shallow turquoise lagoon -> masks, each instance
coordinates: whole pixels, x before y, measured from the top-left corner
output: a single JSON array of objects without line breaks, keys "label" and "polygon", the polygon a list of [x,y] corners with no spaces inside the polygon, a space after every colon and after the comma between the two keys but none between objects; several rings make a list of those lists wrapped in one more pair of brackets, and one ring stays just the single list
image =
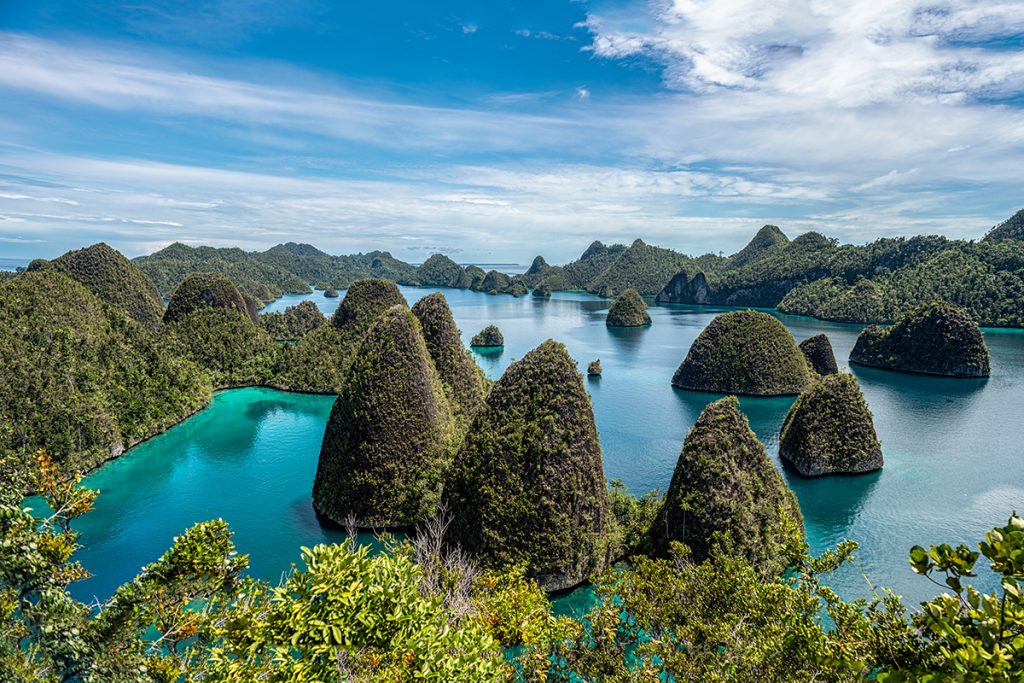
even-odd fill
[{"label": "shallow turquoise lagoon", "polygon": [[[905,557],[912,544],[974,542],[1014,509],[1024,511],[1024,332],[990,330],[985,332],[993,354],[993,377],[988,380],[954,380],[854,368],[873,412],[885,456],[885,469],[872,475],[805,480],[784,472],[800,501],[813,550],[822,550],[848,537],[861,543],[856,562],[830,580],[845,597],[865,596],[873,586],[888,586],[915,602],[935,594],[933,585],[911,573]],[[243,389],[218,393],[210,407],[170,431],[135,448],[88,477],[85,484],[102,490],[96,509],[79,523],[84,547],[78,557],[95,576],[72,590],[79,598],[104,597],[168,547],[175,536],[194,522],[220,516],[231,524],[239,550],[250,555],[253,573],[275,582],[299,556],[299,546],[342,539],[342,532],[322,529],[313,514],[310,493],[323,431],[334,398],[291,394],[264,389]],[[610,302],[580,293],[558,293],[550,300],[493,296],[462,290],[445,290],[465,342],[485,324],[497,323],[507,340],[503,352],[474,355],[490,377],[497,378],[508,364],[548,337],[564,342],[583,369],[588,361],[600,357],[605,375],[588,383],[602,440],[606,476],[621,479],[636,493],[667,486],[686,432],[713,395],[672,389],[669,379],[697,335],[722,308],[685,306],[651,307],[652,327],[637,329],[607,329],[603,318]],[[776,462],[778,430],[792,399],[743,399],[740,404]],[[799,340],[823,331],[830,337],[841,365],[845,363],[860,327],[778,315]],[[340,301],[317,294],[282,298],[267,309],[276,311],[309,297],[330,314]],[[433,290],[402,288],[410,303]]]}]

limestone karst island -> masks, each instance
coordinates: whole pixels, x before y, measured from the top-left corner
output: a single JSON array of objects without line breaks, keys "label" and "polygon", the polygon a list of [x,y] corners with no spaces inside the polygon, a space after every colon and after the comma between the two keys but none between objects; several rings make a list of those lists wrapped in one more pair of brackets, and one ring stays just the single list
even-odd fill
[{"label": "limestone karst island", "polygon": [[1024,0],[878,3],[608,0],[491,3],[16,0],[0,4],[0,560],[0,683],[1024,683],[1024,125]]}]

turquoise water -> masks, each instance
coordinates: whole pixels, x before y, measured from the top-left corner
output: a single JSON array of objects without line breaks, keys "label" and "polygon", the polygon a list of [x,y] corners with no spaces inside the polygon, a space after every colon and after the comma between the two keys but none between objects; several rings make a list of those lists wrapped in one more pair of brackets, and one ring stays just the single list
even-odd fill
[{"label": "turquoise water", "polygon": [[[934,586],[911,573],[905,557],[912,544],[976,542],[984,531],[1005,520],[1012,509],[1024,510],[1024,428],[1020,420],[1024,386],[1024,332],[990,330],[985,332],[993,354],[993,377],[987,380],[955,380],[854,368],[873,413],[885,456],[885,469],[869,475],[808,480],[783,472],[801,502],[811,547],[818,552],[848,537],[861,543],[856,563],[834,576],[830,582],[847,598],[868,594],[871,585],[888,586],[915,602],[934,595]],[[260,388],[218,393],[211,407],[90,475],[85,483],[102,490],[96,509],[79,523],[85,548],[78,556],[96,577],[73,587],[77,597],[104,596],[160,554],[178,533],[196,521],[221,516],[232,525],[240,551],[250,554],[253,573],[275,582],[298,556],[300,546],[343,538],[341,532],[321,529],[312,513],[310,493],[319,447],[333,398],[290,394]],[[487,295],[463,290],[445,290],[465,341],[486,324],[497,323],[507,340],[503,352],[475,355],[489,376],[496,379],[508,364],[548,337],[564,342],[582,367],[593,358],[601,358],[605,375],[588,383],[602,440],[606,476],[622,479],[633,492],[666,487],[686,433],[713,395],[672,389],[669,379],[697,335],[722,308],[681,306],[651,307],[652,327],[637,329],[607,329],[603,323],[608,301],[580,293],[558,293],[550,300]],[[744,398],[740,404],[776,462],[778,429],[792,400]],[[841,365],[845,363],[860,327],[778,315],[799,340],[823,331],[829,335]],[[282,298],[267,309],[277,311],[308,297],[330,314],[340,301],[317,294]],[[402,288],[410,303],[432,290]]]}]

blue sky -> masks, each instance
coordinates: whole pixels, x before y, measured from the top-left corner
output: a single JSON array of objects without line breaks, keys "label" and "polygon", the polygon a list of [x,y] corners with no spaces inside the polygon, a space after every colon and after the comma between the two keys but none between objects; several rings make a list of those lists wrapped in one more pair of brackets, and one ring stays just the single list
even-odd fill
[{"label": "blue sky", "polygon": [[636,237],[691,253],[738,250],[763,222],[779,223],[791,236],[812,228],[850,242],[925,232],[973,239],[1024,205],[1024,0],[738,0],[413,2],[222,0],[4,0],[0,10],[0,257],[52,256],[103,239],[133,257],[176,241],[257,249],[288,240],[309,242],[337,254],[381,248],[414,262],[440,250],[462,260],[526,261],[538,252],[557,263],[576,257],[592,239],[629,242]]}]

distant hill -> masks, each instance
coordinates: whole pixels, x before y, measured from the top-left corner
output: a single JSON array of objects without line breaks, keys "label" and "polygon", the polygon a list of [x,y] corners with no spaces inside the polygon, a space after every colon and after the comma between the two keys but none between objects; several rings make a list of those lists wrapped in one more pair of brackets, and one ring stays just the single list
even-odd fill
[{"label": "distant hill", "polygon": [[1024,240],[1024,208],[1005,221],[995,226],[984,236],[983,241],[991,242],[1006,239],[1011,239]]},{"label": "distant hill", "polygon": [[727,268],[738,268],[767,255],[789,244],[790,240],[776,225],[764,225],[750,242],[740,251],[729,258]]},{"label": "distant hill", "polygon": [[259,301],[269,302],[287,293],[308,293],[310,289],[307,282],[285,268],[263,258],[257,253],[244,251],[238,248],[191,247],[180,243],[175,243],[153,254],[134,259],[134,263],[152,279],[163,296],[168,297],[188,274],[196,272],[208,272],[219,273],[229,278],[241,292]]}]

